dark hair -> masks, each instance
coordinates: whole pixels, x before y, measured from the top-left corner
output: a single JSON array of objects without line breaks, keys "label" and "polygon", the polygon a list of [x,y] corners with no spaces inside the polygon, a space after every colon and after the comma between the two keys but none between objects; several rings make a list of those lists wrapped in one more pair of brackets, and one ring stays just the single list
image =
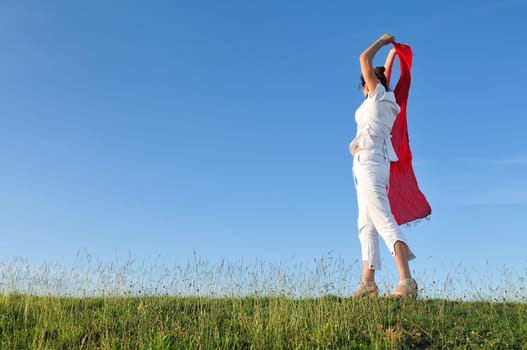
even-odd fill
[{"label": "dark hair", "polygon": [[[388,86],[386,77],[384,73],[385,71],[385,67],[381,66],[377,66],[379,67],[375,67],[374,71],[376,76],[385,88],[387,92],[388,90],[389,92],[389,86]],[[363,88],[366,84],[366,83],[363,76],[361,74],[361,85]]]}]

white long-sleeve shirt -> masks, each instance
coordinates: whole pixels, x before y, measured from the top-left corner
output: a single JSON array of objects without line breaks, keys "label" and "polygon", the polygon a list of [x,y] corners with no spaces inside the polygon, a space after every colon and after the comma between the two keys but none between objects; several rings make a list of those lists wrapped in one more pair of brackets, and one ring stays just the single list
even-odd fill
[{"label": "white long-sleeve shirt", "polygon": [[355,118],[357,125],[357,132],[355,137],[351,142],[349,147],[350,151],[354,150],[356,146],[366,150],[377,150],[386,152],[390,161],[397,161],[398,159],[391,141],[391,130],[396,117],[401,110],[395,99],[394,93],[385,89],[383,85],[379,82],[373,92],[369,94],[364,101],[355,112]]}]

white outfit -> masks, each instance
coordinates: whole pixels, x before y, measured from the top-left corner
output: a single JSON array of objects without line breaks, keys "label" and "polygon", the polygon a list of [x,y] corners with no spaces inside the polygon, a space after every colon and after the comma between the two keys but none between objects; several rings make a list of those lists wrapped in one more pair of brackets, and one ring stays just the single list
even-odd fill
[{"label": "white outfit", "polygon": [[[381,266],[378,236],[382,237],[392,254],[395,255],[394,246],[398,240],[408,244],[402,232],[396,222],[391,211],[387,193],[387,187],[389,183],[390,161],[396,161],[397,157],[391,142],[391,128],[400,109],[396,102],[393,92],[386,91],[383,85],[379,83],[374,91],[370,93],[355,113],[355,119],[357,123],[357,133],[349,147],[351,152],[358,146],[363,149],[356,154],[353,160],[353,173],[357,195],[358,205],[358,229],[361,246],[362,260],[368,261],[370,270],[380,270]],[[411,261],[415,256],[408,247],[408,257]]]}]

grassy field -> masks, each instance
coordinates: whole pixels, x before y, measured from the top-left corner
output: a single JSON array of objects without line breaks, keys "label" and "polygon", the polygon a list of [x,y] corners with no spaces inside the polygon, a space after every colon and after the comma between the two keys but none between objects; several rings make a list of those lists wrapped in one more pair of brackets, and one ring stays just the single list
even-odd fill
[{"label": "grassy field", "polygon": [[[419,300],[393,300],[385,298],[354,300],[348,298],[360,277],[360,264],[328,256],[307,265],[290,261],[276,263],[239,261],[210,263],[196,256],[185,264],[168,266],[158,262],[138,262],[130,258],[122,261],[101,262],[83,254],[76,265],[66,266],[50,264],[32,265],[26,260],[18,258],[0,263],[0,349],[260,349],[527,349],[527,292],[525,285],[527,270],[481,268],[476,270],[458,267],[443,278],[416,272],[420,288]],[[383,294],[392,290],[396,281],[380,279],[378,283]]]},{"label": "grassy field", "polygon": [[22,295],[3,295],[0,300],[0,349],[7,349],[527,349],[527,304],[507,302],[468,302],[441,300],[398,301],[384,298],[356,300],[331,296],[305,299],[282,297],[250,297],[228,298],[171,297],[167,296],[76,298],[70,297],[50,297]]}]

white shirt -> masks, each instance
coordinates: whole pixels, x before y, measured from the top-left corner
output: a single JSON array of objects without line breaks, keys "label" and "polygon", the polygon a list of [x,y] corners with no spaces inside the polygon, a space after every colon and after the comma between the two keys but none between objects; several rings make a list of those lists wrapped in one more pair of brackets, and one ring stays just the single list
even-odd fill
[{"label": "white shirt", "polygon": [[355,112],[355,118],[357,125],[357,132],[355,137],[350,144],[349,149],[354,150],[356,146],[366,150],[378,150],[386,153],[390,161],[397,161],[398,159],[391,141],[391,130],[396,117],[401,110],[395,99],[394,93],[385,89],[380,82],[376,87],[374,91],[369,93],[367,97]]}]

